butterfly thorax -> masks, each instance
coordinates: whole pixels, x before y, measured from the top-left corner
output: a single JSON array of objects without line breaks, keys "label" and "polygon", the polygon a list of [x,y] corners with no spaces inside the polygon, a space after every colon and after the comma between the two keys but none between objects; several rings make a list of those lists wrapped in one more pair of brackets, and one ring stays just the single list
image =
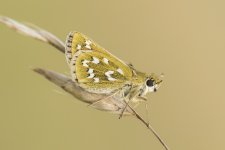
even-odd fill
[{"label": "butterfly thorax", "polygon": [[136,70],[133,70],[132,83],[133,84],[138,86],[143,85],[146,80],[148,77],[146,73],[143,73]]}]

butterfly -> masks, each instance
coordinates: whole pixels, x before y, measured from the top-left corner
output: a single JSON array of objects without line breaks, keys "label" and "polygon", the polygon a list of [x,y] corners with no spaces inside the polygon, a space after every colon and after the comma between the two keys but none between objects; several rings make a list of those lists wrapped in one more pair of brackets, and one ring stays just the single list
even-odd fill
[{"label": "butterfly", "polygon": [[67,37],[66,44],[66,49],[65,53],[67,62],[70,68],[73,81],[77,83],[80,87],[87,91],[92,93],[112,95],[112,94],[119,93],[123,99],[127,101],[138,102],[146,99],[146,94],[150,92],[156,92],[160,86],[162,81],[158,76],[153,73],[149,75],[145,73],[139,71],[134,68],[133,65],[126,63],[112,54],[85,35],[81,33],[77,32],[70,32]]}]

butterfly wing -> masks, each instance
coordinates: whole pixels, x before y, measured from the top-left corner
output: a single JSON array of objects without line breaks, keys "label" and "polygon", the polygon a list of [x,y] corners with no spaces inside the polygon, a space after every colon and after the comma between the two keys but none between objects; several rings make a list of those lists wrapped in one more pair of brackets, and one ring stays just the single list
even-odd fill
[{"label": "butterfly wing", "polygon": [[97,93],[109,93],[124,86],[125,84],[130,82],[132,78],[132,69],[126,64],[122,61],[111,54],[92,40],[84,35],[78,32],[72,32],[67,36],[66,47],[66,55],[67,61],[70,65],[72,77],[74,81],[78,82],[79,85],[90,92]]}]

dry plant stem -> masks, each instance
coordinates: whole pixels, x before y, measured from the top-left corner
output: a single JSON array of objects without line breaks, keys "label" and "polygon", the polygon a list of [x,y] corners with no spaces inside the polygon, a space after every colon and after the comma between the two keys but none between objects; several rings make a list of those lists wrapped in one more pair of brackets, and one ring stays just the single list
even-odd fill
[{"label": "dry plant stem", "polygon": [[[47,78],[47,79],[55,84],[78,99],[82,101],[87,103],[92,104],[101,99],[108,96],[109,95],[102,95],[90,93],[86,91],[81,88],[69,78],[66,76],[56,72],[39,68],[35,68],[34,71]],[[58,38],[52,34],[44,30],[34,26],[28,26],[15,21],[15,20],[8,18],[9,17],[0,16],[0,22],[8,26],[9,28],[13,29],[18,32],[30,37],[34,38],[51,45],[61,52],[63,53],[65,52],[65,48],[64,43]],[[123,101],[118,100],[118,97],[110,97],[110,99],[106,101],[108,102],[103,101],[100,103],[95,104],[97,105],[91,106],[93,107],[100,110],[112,112],[120,115],[127,103]],[[163,146],[166,150],[169,150],[168,146],[167,146],[159,136],[155,130],[131,107],[128,104],[126,110],[124,113],[134,115],[138,119],[144,124],[146,125],[149,130],[153,133]]]},{"label": "dry plant stem", "polygon": [[158,134],[153,128],[150,124],[151,123],[146,122],[133,108],[129,106],[129,103],[128,106],[134,113],[137,118],[138,119],[147,126],[147,127],[155,136],[163,146],[166,150],[169,150],[169,148],[166,144]]},{"label": "dry plant stem", "polygon": [[64,42],[63,42],[58,38],[52,34],[36,26],[32,25],[25,25],[18,22],[10,18],[2,16],[0,16],[0,23],[2,23],[6,25],[10,28],[22,34],[36,39],[41,41],[46,42],[53,46],[54,47],[58,50],[64,53],[65,51],[65,49]]}]

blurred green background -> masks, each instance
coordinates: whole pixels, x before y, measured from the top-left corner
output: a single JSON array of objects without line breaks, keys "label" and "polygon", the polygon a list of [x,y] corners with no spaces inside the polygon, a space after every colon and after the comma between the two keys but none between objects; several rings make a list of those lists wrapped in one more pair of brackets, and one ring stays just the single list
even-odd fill
[{"label": "blurred green background", "polygon": [[[33,23],[55,34],[64,41],[69,31],[76,30],[89,36],[118,57],[127,62],[132,62],[137,69],[149,73],[154,72],[159,74],[163,72],[165,74],[164,83],[158,92],[148,95],[150,108],[150,121],[154,127],[172,150],[225,150],[224,138],[225,128],[225,70],[224,66],[225,62],[225,1],[215,0],[186,0],[156,1],[148,0],[130,1],[126,0],[122,1],[116,0],[112,1],[98,0],[92,1],[82,0],[66,0],[62,1],[48,0],[33,1],[29,0],[0,0],[0,14],[22,21]],[[0,150],[71,150],[80,149],[103,150],[122,150],[126,149],[133,150],[139,149],[144,150],[150,149],[159,150],[163,149],[154,136],[139,122],[135,118],[128,117],[118,120],[118,116],[96,110],[77,100],[40,76],[30,70],[34,67],[41,67],[57,71],[69,75],[69,70],[64,55],[48,45],[20,35],[0,24],[0,37],[1,41],[0,48],[0,66],[1,70],[0,87]],[[138,110],[145,116],[144,104]]]}]

